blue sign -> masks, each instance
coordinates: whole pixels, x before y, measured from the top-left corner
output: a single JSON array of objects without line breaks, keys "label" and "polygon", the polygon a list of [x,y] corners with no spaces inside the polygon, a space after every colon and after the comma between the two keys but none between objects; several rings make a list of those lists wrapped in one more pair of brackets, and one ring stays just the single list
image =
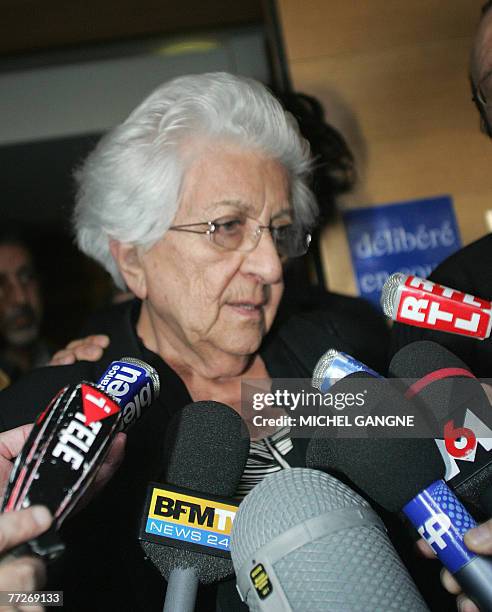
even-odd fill
[{"label": "blue sign", "polygon": [[[230,552],[230,536],[212,532],[208,530],[187,527],[182,525],[167,521],[148,518],[145,531],[150,534],[164,538],[170,538],[199,545],[206,546],[229,552]],[[163,544],[167,543],[163,540]]]},{"label": "blue sign", "polygon": [[462,246],[451,197],[442,196],[438,197],[366,208],[346,210],[343,214],[356,279],[360,295],[379,306],[381,290],[388,276],[397,271],[426,278],[439,263]]}]

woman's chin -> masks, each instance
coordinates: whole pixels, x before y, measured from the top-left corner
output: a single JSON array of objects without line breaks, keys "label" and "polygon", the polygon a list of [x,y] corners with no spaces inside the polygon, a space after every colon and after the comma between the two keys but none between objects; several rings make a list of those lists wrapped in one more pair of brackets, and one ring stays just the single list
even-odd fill
[{"label": "woman's chin", "polygon": [[227,338],[222,338],[221,341],[217,346],[223,352],[232,357],[242,358],[249,357],[257,352],[261,344],[264,335],[258,330],[250,330],[249,333],[241,332],[243,333],[231,332],[227,333]]}]

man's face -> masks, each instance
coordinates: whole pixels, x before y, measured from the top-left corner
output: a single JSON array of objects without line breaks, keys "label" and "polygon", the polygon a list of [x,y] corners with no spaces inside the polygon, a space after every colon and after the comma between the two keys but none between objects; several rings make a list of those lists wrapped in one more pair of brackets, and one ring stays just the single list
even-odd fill
[{"label": "man's face", "polygon": [[475,88],[478,92],[483,101],[487,102],[486,106],[482,106],[481,111],[489,126],[492,126],[492,10],[489,10],[482,19],[479,25],[474,41],[471,62],[471,77]]},{"label": "man's face", "polygon": [[2,244],[0,248],[0,333],[8,344],[17,347],[27,346],[37,339],[42,315],[42,306],[38,283],[30,254],[23,246],[15,244]]}]

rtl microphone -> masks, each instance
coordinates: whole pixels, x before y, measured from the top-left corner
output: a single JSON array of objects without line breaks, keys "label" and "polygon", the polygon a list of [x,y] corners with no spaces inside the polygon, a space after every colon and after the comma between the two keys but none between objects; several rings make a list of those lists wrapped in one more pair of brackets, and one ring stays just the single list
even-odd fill
[{"label": "rtl microphone", "polygon": [[233,499],[247,461],[250,443],[245,424],[237,413],[226,405],[211,401],[201,401],[190,404],[177,414],[170,424],[166,435],[164,461],[165,468],[162,479],[165,484],[154,483],[150,484],[142,518],[139,538],[144,552],[168,582],[164,608],[165,612],[193,612],[199,583],[209,584],[233,575],[233,569],[230,557],[230,534],[238,503]]},{"label": "rtl microphone", "polygon": [[[492,559],[473,554],[464,544],[463,535],[471,528],[476,526],[476,522],[443,480],[444,465],[433,440],[428,438],[412,439],[347,439],[327,439],[318,435],[311,440],[307,452],[307,466],[344,474],[355,485],[381,506],[392,512],[403,512],[469,596],[483,611],[492,609]],[[401,408],[406,401],[387,384],[386,392],[382,387],[377,401]]]},{"label": "rtl microphone", "polygon": [[445,480],[463,500],[485,511],[488,516],[492,516],[492,430],[488,424],[492,419],[492,407],[479,381],[472,373],[466,364],[450,351],[438,344],[428,341],[421,341],[408,344],[395,354],[389,367],[390,375],[403,380],[407,384],[406,397],[418,399],[433,412],[442,424],[442,435],[434,440],[446,467]]},{"label": "rtl microphone", "polygon": [[39,416],[12,469],[2,505],[2,511],[12,511],[38,504],[47,506],[55,519],[49,531],[28,543],[32,552],[51,560],[61,553],[64,547],[55,533],[86,490],[102,463],[116,434],[132,425],[143,409],[150,406],[159,393],[159,381],[156,371],[146,363],[133,358],[125,358],[111,364],[97,384],[85,382],[63,388]]},{"label": "rtl microphone", "polygon": [[345,610],[364,612],[369,609],[414,612],[427,610],[425,604],[388,538],[384,524],[366,501],[351,489],[333,477],[316,470],[301,468],[294,468],[269,475],[242,501],[233,526],[231,548],[232,558],[236,572],[238,589],[244,602],[255,612],[304,612],[308,610]]},{"label": "rtl microphone", "polygon": [[395,273],[389,277],[384,285],[381,298],[381,304],[385,315],[398,322],[427,329],[457,334],[482,340],[490,336],[492,327],[492,305],[489,301],[413,276],[408,276],[402,273]]}]

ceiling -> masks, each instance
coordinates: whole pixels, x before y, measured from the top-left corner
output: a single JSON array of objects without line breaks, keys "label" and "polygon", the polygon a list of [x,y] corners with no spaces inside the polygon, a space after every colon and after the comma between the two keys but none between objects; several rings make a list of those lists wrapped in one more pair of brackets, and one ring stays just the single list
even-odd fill
[{"label": "ceiling", "polygon": [[258,23],[263,20],[261,0],[163,0],[42,0],[0,0],[0,10],[2,29],[0,40],[0,57],[43,50],[114,41],[154,35],[189,32],[193,30]]},{"label": "ceiling", "polygon": [[[215,31],[251,24],[261,24],[263,19],[261,0],[245,0],[238,2],[219,0],[178,0],[174,1],[134,0],[6,0],[0,0],[2,35],[0,39],[0,84],[9,84],[0,95],[12,107],[10,99],[17,74],[24,78],[53,66],[63,68],[100,58],[112,59],[136,53],[133,46],[171,35],[185,35]],[[72,171],[93,147],[102,133],[89,126],[84,133],[67,132],[47,138],[10,142],[0,147],[0,181],[1,187],[0,216],[28,220],[39,225],[66,231],[73,197]],[[28,127],[41,123],[43,115],[29,110],[40,106],[44,100],[48,84],[43,90],[38,88],[39,95],[23,95],[27,110],[21,112],[22,120]],[[63,115],[63,100],[58,105],[52,104],[52,116]],[[9,117],[3,110],[3,133],[7,132]],[[85,88],[90,93],[95,88]]]}]

